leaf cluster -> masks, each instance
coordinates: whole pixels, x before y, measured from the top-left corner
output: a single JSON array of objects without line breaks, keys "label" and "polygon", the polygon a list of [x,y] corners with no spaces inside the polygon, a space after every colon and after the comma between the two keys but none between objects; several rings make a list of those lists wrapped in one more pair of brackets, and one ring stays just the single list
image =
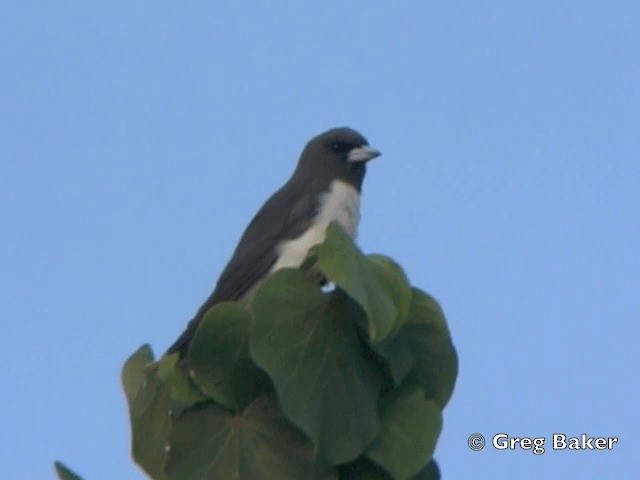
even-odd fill
[{"label": "leaf cluster", "polygon": [[[432,456],[442,426],[442,410],[451,396],[457,371],[457,359],[441,309],[433,298],[416,288],[412,288],[400,266],[383,255],[363,255],[338,224],[328,226],[324,243],[312,251],[304,267],[278,271],[261,284],[252,300],[244,303],[226,302],[213,306],[202,320],[184,360],[168,354],[156,362],[149,346],[143,346],[127,360],[121,376],[129,407],[132,432],[132,456],[154,480],[249,479],[272,480],[323,479],[435,479],[440,477]],[[320,288],[314,278],[318,271],[334,288]]]}]

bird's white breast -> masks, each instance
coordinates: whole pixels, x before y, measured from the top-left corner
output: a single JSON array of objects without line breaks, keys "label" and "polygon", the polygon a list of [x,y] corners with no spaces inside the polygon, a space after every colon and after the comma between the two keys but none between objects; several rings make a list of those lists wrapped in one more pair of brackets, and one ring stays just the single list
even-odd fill
[{"label": "bird's white breast", "polygon": [[337,221],[351,237],[355,238],[360,217],[360,196],[358,191],[348,183],[335,179],[331,184],[329,190],[322,195],[319,204],[319,210],[310,228],[298,238],[282,242],[279,246],[279,258],[273,266],[271,272],[284,268],[300,266],[306,257],[310,248],[324,241],[326,228],[332,221]]}]

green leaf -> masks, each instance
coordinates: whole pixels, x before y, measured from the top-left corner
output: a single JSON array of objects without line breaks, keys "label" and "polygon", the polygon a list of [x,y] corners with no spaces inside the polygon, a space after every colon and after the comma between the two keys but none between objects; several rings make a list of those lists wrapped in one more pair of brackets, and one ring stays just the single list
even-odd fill
[{"label": "green leaf", "polygon": [[339,480],[393,480],[393,478],[381,467],[363,455],[352,461],[339,467]]},{"label": "green leaf", "polygon": [[82,480],[82,478],[75,473],[61,462],[58,461],[54,463],[54,467],[58,476],[60,480]]},{"label": "green leaf", "polygon": [[442,426],[442,421],[440,409],[434,401],[425,399],[423,390],[415,385],[388,393],[381,400],[382,426],[382,433],[368,449],[366,455],[384,468],[397,480],[405,480],[409,479],[427,465],[431,458]]},{"label": "green leaf", "polygon": [[152,351],[149,345],[145,344],[130,356],[123,367],[121,375],[121,380],[126,397],[130,408],[135,400],[138,392],[147,374],[147,368],[153,363],[154,359]]},{"label": "green leaf", "polygon": [[203,391],[217,402],[233,410],[240,411],[259,395],[270,390],[271,386],[268,377],[254,365],[249,355],[248,346],[249,335],[252,325],[251,315],[239,304],[234,302],[226,302],[215,305],[208,311],[195,334],[188,352],[188,358],[194,379]]},{"label": "green leaf", "polygon": [[133,459],[155,480],[165,479],[163,471],[167,458],[168,437],[171,426],[170,412],[171,408],[171,397],[169,389],[157,378],[156,371],[157,365],[149,365],[153,360],[153,354],[146,344],[133,354],[124,365],[122,373],[122,382],[128,400],[131,426],[131,446]]},{"label": "green leaf", "polygon": [[[382,468],[365,456],[362,456],[357,459],[339,467],[339,480],[395,480],[392,476]],[[440,475],[438,467],[435,461],[431,460],[427,466],[410,479],[413,480],[440,480]]]},{"label": "green leaf", "polygon": [[441,478],[440,471],[438,466],[435,460],[431,460],[427,466],[411,479],[414,480],[440,480]]},{"label": "green leaf", "polygon": [[331,472],[325,474],[316,471],[313,464],[312,446],[302,434],[287,422],[278,409],[277,400],[271,396],[264,396],[255,401],[240,415],[233,414],[210,403],[197,406],[189,410],[176,421],[171,437],[171,449],[167,472],[167,480],[206,480],[210,479],[261,480],[290,480],[309,479],[338,480]]},{"label": "green leaf", "polygon": [[181,405],[182,408],[186,408],[200,402],[208,400],[208,398],[194,383],[185,371],[185,367],[181,366],[178,362],[179,358],[179,353],[165,355],[158,361],[158,377],[170,391],[171,397],[176,403]]},{"label": "green leaf", "polygon": [[398,313],[393,323],[393,327],[388,336],[394,335],[405,323],[410,310],[412,299],[412,289],[404,272],[400,266],[391,259],[385,256],[376,254],[371,254],[366,257],[373,266],[380,283],[390,297]]},{"label": "green leaf", "polygon": [[452,393],[457,373],[457,356],[451,340],[443,313],[436,301],[431,296],[414,287],[410,311],[405,324],[397,334],[384,342],[371,346],[386,360],[396,385],[404,382],[420,385],[424,390],[427,398],[433,398],[440,407],[444,408]]},{"label": "green leaf", "polygon": [[357,323],[363,312],[350,298],[338,291],[324,295],[302,271],[295,269],[282,269],[267,279],[258,291],[253,302],[255,329],[250,340],[250,353],[256,364],[268,373],[274,384],[281,407],[286,417],[308,435],[316,446],[318,460],[321,464],[336,465],[356,458],[378,434],[380,426],[377,409],[377,400],[380,388],[376,372],[369,362],[357,329]]},{"label": "green leaf", "polygon": [[396,324],[401,324],[405,318],[402,318],[403,305],[395,305],[394,300],[402,302],[405,296],[400,290],[404,287],[398,285],[398,292],[388,292],[384,287],[399,281],[400,276],[398,272],[399,268],[387,260],[383,261],[381,257],[374,256],[373,260],[364,256],[339,224],[333,222],[327,227],[325,242],[317,249],[317,268],[331,281],[344,291],[360,305],[367,315],[369,336],[372,341],[382,341],[396,329]]}]

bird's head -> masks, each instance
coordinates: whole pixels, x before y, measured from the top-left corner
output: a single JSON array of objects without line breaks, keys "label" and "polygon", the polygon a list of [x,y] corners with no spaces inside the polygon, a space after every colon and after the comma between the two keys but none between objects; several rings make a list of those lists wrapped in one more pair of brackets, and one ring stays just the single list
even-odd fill
[{"label": "bird's head", "polygon": [[318,178],[339,179],[350,183],[359,190],[366,170],[366,162],[380,155],[379,151],[370,147],[365,137],[356,131],[346,127],[342,127],[329,130],[311,139],[305,147],[302,153],[296,170],[296,174]]}]

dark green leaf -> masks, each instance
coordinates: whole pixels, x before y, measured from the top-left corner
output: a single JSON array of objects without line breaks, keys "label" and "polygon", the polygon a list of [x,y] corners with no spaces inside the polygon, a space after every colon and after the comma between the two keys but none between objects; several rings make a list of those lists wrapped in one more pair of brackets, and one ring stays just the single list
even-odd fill
[{"label": "dark green leaf", "polygon": [[394,329],[394,323],[398,319],[399,310],[395,307],[391,295],[385,291],[384,286],[386,282],[380,279],[380,275],[384,275],[387,269],[378,264],[371,261],[364,256],[339,224],[333,222],[328,226],[324,243],[317,250],[317,268],[331,281],[345,292],[361,306],[368,318],[368,333],[372,341],[380,341],[387,337]]},{"label": "dark green leaf", "polygon": [[412,299],[412,289],[404,272],[398,264],[386,256],[375,254],[365,256],[373,266],[380,283],[391,298],[397,312],[397,316],[394,320],[392,329],[388,335],[390,337],[399,330],[405,323],[410,310]]},{"label": "dark green leaf", "polygon": [[195,334],[188,352],[188,357],[193,377],[203,391],[220,404],[236,411],[240,411],[256,397],[270,389],[270,382],[267,376],[254,365],[249,355],[248,342],[252,321],[250,314],[239,304],[234,302],[225,302],[216,305],[208,311]]},{"label": "dark green leaf", "polygon": [[148,346],[143,346],[128,359],[123,368],[122,381],[129,403],[129,407],[131,426],[132,455],[136,462],[155,480],[160,480],[164,479],[163,469],[167,459],[168,434],[171,427],[170,415],[171,403],[170,391],[158,378],[155,370],[157,366],[151,367],[148,363],[153,361],[153,354]]},{"label": "dark green leaf", "polygon": [[149,345],[145,344],[130,356],[123,367],[121,375],[121,380],[130,409],[135,399],[137,394],[147,374],[147,368],[153,363],[154,359],[152,351]]},{"label": "dark green leaf", "polygon": [[431,460],[429,464],[422,470],[416,475],[411,480],[440,480],[441,478],[440,471],[438,466],[435,460]]},{"label": "dark green leaf", "polygon": [[380,428],[377,407],[377,400],[380,388],[376,373],[367,358],[357,330],[358,317],[362,315],[362,310],[340,291],[323,295],[301,270],[285,269],[274,274],[259,289],[253,302],[255,329],[250,342],[250,351],[255,363],[269,374],[273,382],[284,414],[311,438],[316,446],[318,461],[323,464],[336,465],[356,458],[378,434]]},{"label": "dark green leaf", "polygon": [[365,456],[360,456],[355,460],[343,465],[339,466],[339,480],[394,480],[383,468],[376,464]]},{"label": "dark green leaf", "polygon": [[382,428],[381,434],[367,450],[366,455],[384,468],[397,480],[408,480],[428,464],[432,456],[435,445],[441,429],[442,422],[440,409],[434,401],[425,399],[423,390],[416,385],[396,390],[385,395],[381,400]]},{"label": "dark green leaf", "polygon": [[[339,480],[394,480],[392,476],[381,467],[369,459],[364,455],[355,460],[339,467]],[[428,465],[414,476],[410,480],[440,480],[440,475],[438,467],[435,461],[431,460]]]},{"label": "dark green leaf", "polygon": [[427,398],[433,398],[440,407],[444,408],[451,395],[457,373],[457,356],[449,335],[443,313],[435,300],[427,294],[414,287],[410,311],[405,324],[397,334],[383,343],[371,346],[386,360],[397,386],[405,380],[409,383],[420,385],[425,391]]},{"label": "dark green leaf", "polygon": [[208,399],[188,375],[185,368],[178,363],[179,353],[165,355],[158,361],[158,377],[170,391],[172,399],[183,408],[185,408]]},{"label": "dark green leaf", "polygon": [[82,478],[75,473],[61,462],[58,461],[54,463],[54,467],[58,476],[60,480],[82,480]]},{"label": "dark green leaf", "polygon": [[189,410],[176,421],[171,437],[171,450],[167,473],[167,480],[198,480],[221,479],[250,480],[297,480],[301,479],[320,480],[336,479],[335,475],[318,473],[314,468],[312,446],[307,439],[284,418],[278,408],[277,401],[272,396],[265,396],[255,401],[240,415],[235,415],[212,404],[204,404]]}]

